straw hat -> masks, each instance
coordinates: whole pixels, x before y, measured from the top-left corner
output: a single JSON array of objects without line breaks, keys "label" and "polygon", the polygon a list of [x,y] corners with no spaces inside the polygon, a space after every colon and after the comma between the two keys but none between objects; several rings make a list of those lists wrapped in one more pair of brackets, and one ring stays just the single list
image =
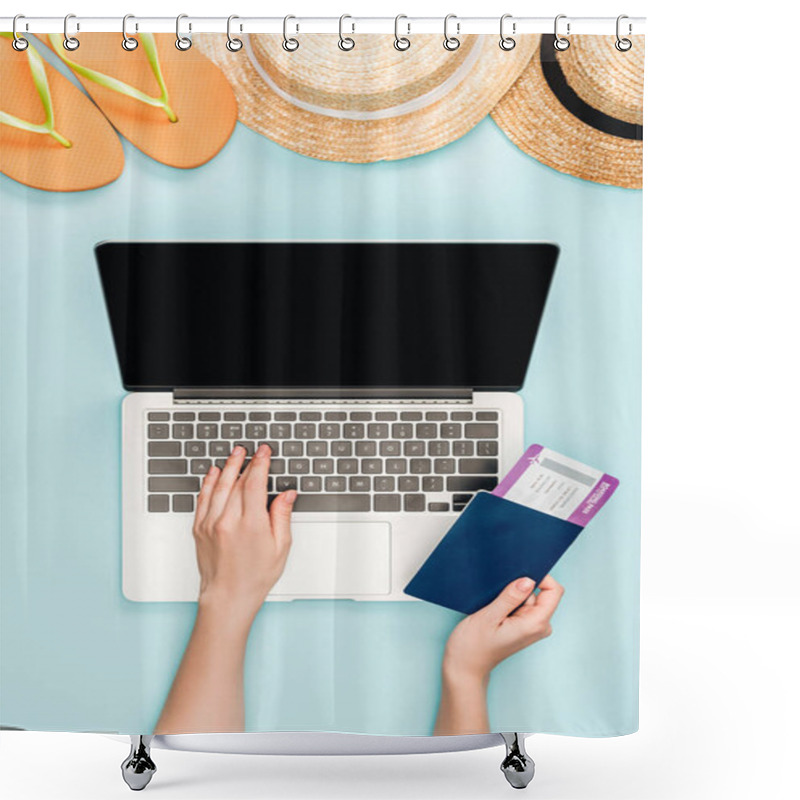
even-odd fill
[{"label": "straw hat", "polygon": [[528,66],[513,87],[493,110],[492,116],[499,126],[520,149],[547,165],[583,179],[630,188],[642,188],[642,113],[644,50],[644,36],[632,36],[633,47],[625,53],[616,49],[614,36],[577,35],[570,37],[570,47],[564,51],[555,50],[553,35],[542,35]]},{"label": "straw hat", "polygon": [[519,37],[515,49],[506,52],[498,46],[498,36],[464,35],[456,51],[445,50],[441,35],[411,35],[411,46],[405,51],[395,50],[393,35],[356,35],[354,50],[341,52],[335,35],[301,35],[299,49],[286,53],[281,35],[240,35],[245,45],[237,52],[228,51],[224,35],[195,35],[194,44],[220,66],[235,90],[241,122],[287,148],[318,159],[359,163],[399,159],[435,150],[463,136],[491,111],[525,68],[537,44],[535,37]]}]

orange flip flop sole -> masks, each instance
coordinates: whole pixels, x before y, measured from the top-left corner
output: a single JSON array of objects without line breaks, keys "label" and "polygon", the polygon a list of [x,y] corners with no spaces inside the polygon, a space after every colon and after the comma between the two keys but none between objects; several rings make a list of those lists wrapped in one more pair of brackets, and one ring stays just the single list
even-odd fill
[{"label": "orange flip flop sole", "polygon": [[[179,120],[171,123],[163,109],[148,105],[77,75],[83,86],[117,131],[144,153],[156,160],[172,167],[191,168],[202,165],[216,155],[231,136],[237,117],[237,104],[233,90],[221,70],[198,50],[177,51],[171,34],[155,34],[157,50],[170,105]],[[81,37],[79,50],[65,55],[77,64],[118,79],[154,97],[160,97],[160,89],[141,45],[134,51],[123,51],[118,34],[92,33]]]},{"label": "orange flip flop sole", "polygon": [[[67,148],[48,135],[21,130],[0,123],[0,172],[17,181],[34,188],[50,191],[79,191],[97,188],[113,181],[121,174],[124,164],[124,154],[119,137],[93,103],[68,80],[49,65],[45,65],[53,106],[55,129],[73,145]],[[36,89],[26,53],[15,51],[4,38],[0,43],[0,109],[21,119],[37,124],[44,122],[45,111]]]}]

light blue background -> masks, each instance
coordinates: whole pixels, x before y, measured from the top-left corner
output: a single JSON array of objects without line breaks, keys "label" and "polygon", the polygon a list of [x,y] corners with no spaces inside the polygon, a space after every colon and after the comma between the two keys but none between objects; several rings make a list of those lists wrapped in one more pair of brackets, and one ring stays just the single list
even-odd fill
[{"label": "light blue background", "polygon": [[[134,604],[123,599],[120,587],[120,402],[123,396],[92,249],[104,239],[325,239],[526,239],[556,241],[563,249],[525,386],[526,440],[545,444],[621,478],[619,492],[554,570],[567,592],[554,620],[554,635],[497,667],[489,691],[492,729],[598,736],[630,733],[638,727],[638,650],[640,406],[640,265],[641,193],[588,183],[550,169],[523,155],[488,117],[462,139],[438,151],[399,162],[350,165],[314,161],[280,147],[240,124],[219,156],[202,168],[181,172],[156,163],[125,142],[126,167],[120,179],[99,190],[70,194],[37,192],[0,175],[2,294],[2,667],[1,724],[43,730],[146,732],[154,725],[190,632],[193,604]],[[426,603],[297,602],[263,608],[252,631],[246,667],[247,730],[330,730],[386,734],[431,733],[438,700],[440,659],[446,637],[460,616]]]}]

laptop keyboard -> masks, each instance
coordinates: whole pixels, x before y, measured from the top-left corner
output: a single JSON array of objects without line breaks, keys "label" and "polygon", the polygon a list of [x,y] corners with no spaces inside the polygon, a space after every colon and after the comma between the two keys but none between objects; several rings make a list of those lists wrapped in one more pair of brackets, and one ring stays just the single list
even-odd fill
[{"label": "laptop keyboard", "polygon": [[243,445],[249,458],[260,444],[267,443],[272,451],[268,490],[269,500],[284,490],[298,489],[295,512],[460,512],[476,491],[496,487],[499,467],[499,412],[492,410],[445,410],[372,411],[352,410],[148,411],[146,425],[147,448],[147,509],[154,513],[192,513],[203,475],[214,465],[222,468],[234,445]]}]

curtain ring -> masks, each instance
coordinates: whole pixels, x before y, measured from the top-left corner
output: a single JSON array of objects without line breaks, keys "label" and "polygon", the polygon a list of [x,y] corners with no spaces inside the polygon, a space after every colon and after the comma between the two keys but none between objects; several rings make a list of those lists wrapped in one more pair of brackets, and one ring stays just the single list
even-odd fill
[{"label": "curtain ring", "polygon": [[[621,15],[617,17],[616,24],[616,39],[615,46],[618,51],[622,52],[626,52],[632,48],[632,40],[620,37],[621,20],[630,18],[626,15]],[[629,22],[628,26],[630,35],[631,32],[631,26]]]},{"label": "curtain ring", "polygon": [[[76,19],[76,14],[67,14],[64,19],[64,33],[63,46],[66,50],[71,52],[77,50],[80,45],[79,40],[75,37],[70,35],[68,31],[68,24],[70,19]],[[79,30],[79,24],[76,23],[76,31]]]},{"label": "curtain ring", "polygon": [[229,15],[227,22],[227,38],[226,47],[231,52],[237,52],[242,49],[243,43],[241,39],[232,37],[231,30],[231,24],[234,19],[239,19],[238,15]]},{"label": "curtain ring", "polygon": [[[443,47],[449,51],[456,51],[460,46],[460,41],[456,36],[451,37],[448,30],[449,26],[449,21],[458,17],[454,14],[448,14],[444,19],[444,32]],[[457,21],[456,26],[456,33],[459,33],[459,24]]]},{"label": "curtain ring", "polygon": [[[176,38],[175,45],[178,50],[185,51],[192,47],[192,40],[188,37],[182,35],[180,29],[181,20],[188,18],[188,14],[179,14],[176,19]],[[189,30],[191,33],[191,23],[189,23]]]},{"label": "curtain ring", "polygon": [[[123,18],[122,25],[122,40],[121,45],[123,49],[130,52],[136,50],[139,44],[138,40],[127,35],[127,21],[130,19],[135,19],[134,15],[130,14],[126,14]],[[135,28],[138,32],[138,23]]]},{"label": "curtain ring", "polygon": [[[299,48],[300,44],[297,38],[289,37],[288,34],[288,24],[289,20],[293,20],[297,18],[291,14],[284,17],[283,26],[283,41],[282,46],[285,51],[290,52],[294,52]],[[299,31],[299,25],[297,25],[295,30]]]},{"label": "curtain ring", "polygon": [[[402,52],[408,50],[411,45],[410,39],[406,37],[401,37],[399,34],[399,23],[401,19],[407,19],[406,15],[401,14],[397,16],[396,15],[394,29],[394,45],[395,49]],[[410,24],[407,23],[407,33],[410,33]]]},{"label": "curtain ring", "polygon": [[[503,14],[500,19],[500,35],[499,46],[502,50],[507,51],[513,50],[516,45],[515,39],[510,36],[505,36],[504,31],[504,24],[506,19],[512,19],[512,14]],[[515,32],[515,23],[512,23],[512,32]]]},{"label": "curtain ring", "polygon": [[[571,44],[567,38],[560,36],[558,28],[560,19],[566,19],[568,15],[560,14],[555,17],[554,26],[554,45],[555,49],[562,52],[568,49]],[[570,33],[570,23],[567,21],[566,32],[568,36]]]},{"label": "curtain ring", "polygon": [[18,20],[25,19],[24,15],[19,14],[14,16],[12,24],[12,45],[15,50],[19,52],[25,51],[29,45],[28,39],[23,36],[20,36],[17,32],[17,28]]},{"label": "curtain ring", "polygon": [[[351,15],[345,14],[339,18],[339,37],[338,46],[343,51],[351,51],[355,46],[355,42],[352,38],[343,36],[343,24],[345,19],[352,19]],[[354,24],[351,23],[353,33],[355,29]]]}]

